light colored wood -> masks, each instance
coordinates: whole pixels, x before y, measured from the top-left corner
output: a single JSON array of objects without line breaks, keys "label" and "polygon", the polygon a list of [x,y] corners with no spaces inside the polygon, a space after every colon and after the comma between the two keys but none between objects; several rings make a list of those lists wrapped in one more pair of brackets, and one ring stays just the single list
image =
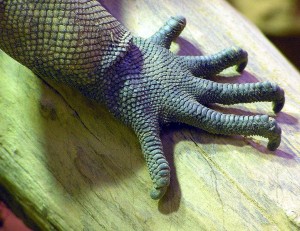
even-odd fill
[{"label": "light colored wood", "polygon": [[28,70],[1,52],[0,57],[0,194],[13,209],[26,219],[27,223],[46,230],[56,229],[61,230],[297,230],[300,212],[300,165],[299,104],[300,76],[284,57],[273,47],[259,31],[222,0],[173,0],[157,1],[139,0],[101,1],[121,22],[135,34],[145,37],[150,35],[172,15],[181,14],[186,16],[188,24],[182,35],[172,47],[172,50],[182,55],[193,54],[210,54],[232,45],[239,45],[249,52],[249,64],[242,76],[230,78],[228,76],[238,74],[231,70],[216,79],[223,82],[253,82],[267,80],[276,81],[286,91],[286,104],[283,111],[276,116],[271,111],[271,103],[263,103],[214,108],[230,113],[265,113],[275,116],[283,130],[281,147],[275,152],[266,151],[266,140],[259,138],[228,137],[208,134],[198,129],[185,126],[172,126],[164,129],[162,135],[165,152],[172,168],[172,182],[165,198],[158,202],[150,199],[149,194],[151,183],[138,141],[133,132],[116,120],[101,106],[84,98],[76,91],[53,83],[47,84],[37,78]]},{"label": "light colored wood", "polygon": [[281,1],[283,0],[272,0],[258,1],[260,0],[254,2],[250,0],[228,0],[228,2],[232,3],[237,9],[245,15],[256,25],[265,33],[269,35],[280,36],[285,36],[287,37],[293,35],[300,35],[300,14],[298,13],[300,8],[299,1],[289,0]]}]

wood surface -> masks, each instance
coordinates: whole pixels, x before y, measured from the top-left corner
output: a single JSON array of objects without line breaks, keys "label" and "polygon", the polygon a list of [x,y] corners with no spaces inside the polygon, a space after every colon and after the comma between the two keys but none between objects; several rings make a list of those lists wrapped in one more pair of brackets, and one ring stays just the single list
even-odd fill
[{"label": "wood surface", "polygon": [[297,230],[300,223],[300,136],[299,131],[300,109],[300,75],[273,45],[250,23],[224,1],[220,0],[169,0],[159,1],[139,0],[135,1],[129,0],[118,1],[102,0],[103,5],[128,28],[136,35],[148,37],[172,15],[181,14],[187,17],[187,26],[179,39],[172,46],[172,50],[181,55],[211,54],[231,45],[238,45],[249,52],[249,63],[244,73],[240,76],[231,68],[214,79],[223,82],[254,82],[266,80],[275,81],[286,91],[286,105],[281,113],[273,115],[270,103],[245,104],[228,107],[214,106],[215,109],[228,113],[247,114],[268,114],[275,117],[282,129],[282,143],[277,151],[271,152],[266,149],[267,140],[259,137],[222,136],[209,134],[199,129],[187,126],[172,125],[163,129],[162,135],[164,150],[172,169],[170,189],[161,201],[153,201],[149,195],[151,183],[138,141],[134,133],[111,116],[104,107],[86,99],[75,90],[52,82],[47,83],[35,77],[31,71],[17,63],[1,51],[0,56],[0,197],[34,229],[51,230]]}]

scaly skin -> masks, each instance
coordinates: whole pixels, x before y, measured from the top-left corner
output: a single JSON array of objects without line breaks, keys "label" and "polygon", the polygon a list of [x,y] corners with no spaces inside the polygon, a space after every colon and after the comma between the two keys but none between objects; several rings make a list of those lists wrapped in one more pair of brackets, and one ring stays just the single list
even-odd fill
[{"label": "scaly skin", "polygon": [[75,87],[89,98],[106,104],[108,108],[115,116],[134,129],[140,141],[143,153],[145,157],[153,184],[151,195],[152,199],[158,199],[163,196],[169,184],[170,178],[170,169],[162,150],[162,145],[159,133],[161,124],[168,122],[179,122],[186,123],[216,134],[235,135],[259,135],[269,139],[268,148],[273,151],[280,145],[281,131],[275,120],[266,115],[248,116],[241,116],[221,113],[208,108],[204,105],[212,103],[228,104],[267,101],[273,102],[273,109],[276,113],[280,111],[284,104],[284,92],[278,85],[269,82],[242,84],[226,84],[216,83],[202,77],[209,77],[228,67],[236,65],[239,72],[243,71],[247,63],[247,52],[237,47],[233,47],[210,56],[177,56],[168,50],[173,40],[178,36],[185,26],[185,19],[179,16],[171,18],[160,30],[148,39],[144,39],[133,36],[102,7],[96,0],[45,0],[40,3],[33,0],[0,0],[0,48],[45,80],[52,79]]}]

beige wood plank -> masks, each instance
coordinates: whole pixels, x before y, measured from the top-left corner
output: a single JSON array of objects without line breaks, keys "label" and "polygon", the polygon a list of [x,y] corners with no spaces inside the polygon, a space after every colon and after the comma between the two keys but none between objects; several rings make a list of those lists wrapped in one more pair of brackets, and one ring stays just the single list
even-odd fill
[{"label": "beige wood plank", "polygon": [[299,97],[300,75],[257,29],[222,0],[172,0],[157,1],[139,0],[107,1],[100,1],[128,28],[135,34],[145,37],[149,36],[172,15],[181,14],[187,17],[188,24],[182,35],[172,47],[173,51],[182,55],[193,54],[210,54],[231,45],[239,45],[249,52],[249,65],[241,77],[228,78],[238,74],[231,70],[225,72],[223,77],[215,77],[221,82],[252,82],[270,80],[279,83],[286,93],[286,105],[283,111],[276,116],[271,112],[271,103],[262,103],[214,108],[230,113],[265,113],[275,116],[283,130],[282,143],[276,152],[266,151],[266,140],[259,138],[227,137],[208,134],[198,129],[185,126],[179,127],[175,125],[164,129],[162,135],[165,152],[172,167],[172,182],[165,198],[158,202],[150,199],[149,192],[151,184],[137,139],[132,131],[117,121],[101,106],[84,98],[75,90],[53,83],[47,84],[37,78],[28,70],[1,52],[0,63],[0,196],[32,226],[48,230],[54,229],[63,230],[298,230],[286,215],[286,211],[293,217],[300,213],[300,185],[299,136],[300,102]]}]

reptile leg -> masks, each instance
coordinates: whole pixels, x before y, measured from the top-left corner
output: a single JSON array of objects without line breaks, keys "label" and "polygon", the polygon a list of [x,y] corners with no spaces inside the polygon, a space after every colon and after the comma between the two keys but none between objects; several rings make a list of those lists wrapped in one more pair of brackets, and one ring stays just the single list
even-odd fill
[{"label": "reptile leg", "polygon": [[192,125],[200,128],[208,132],[216,134],[231,135],[258,135],[266,138],[269,140],[268,145],[268,150],[275,150],[279,146],[281,138],[281,130],[274,119],[270,118],[266,115],[246,116],[242,116],[230,114],[225,114],[215,111],[200,104],[195,100],[184,97],[177,97],[179,98],[174,100],[178,102],[175,108],[173,104],[173,107],[169,109],[172,110],[172,119],[175,121],[184,123]]},{"label": "reptile leg", "polygon": [[269,102],[273,102],[273,111],[276,113],[280,112],[284,105],[285,99],[284,92],[277,84],[266,81],[266,82],[251,83],[239,84],[217,83],[209,80],[205,80],[197,78],[193,78],[193,82],[191,88],[193,87],[196,88],[196,98],[199,102],[204,104],[211,103],[217,103],[230,105],[231,104],[241,103],[262,102],[262,101]]},{"label": "reptile leg", "polygon": [[235,65],[237,66],[236,70],[239,72],[243,71],[247,64],[248,56],[247,52],[237,47],[232,47],[223,50],[215,54],[206,56],[181,56],[180,58],[184,61],[188,68],[194,76],[208,77],[216,74],[227,68]]},{"label": "reptile leg", "polygon": [[186,19],[182,16],[176,16],[170,18],[156,33],[146,40],[148,41],[169,49],[172,41],[173,41],[177,38],[184,28],[186,24]]}]

